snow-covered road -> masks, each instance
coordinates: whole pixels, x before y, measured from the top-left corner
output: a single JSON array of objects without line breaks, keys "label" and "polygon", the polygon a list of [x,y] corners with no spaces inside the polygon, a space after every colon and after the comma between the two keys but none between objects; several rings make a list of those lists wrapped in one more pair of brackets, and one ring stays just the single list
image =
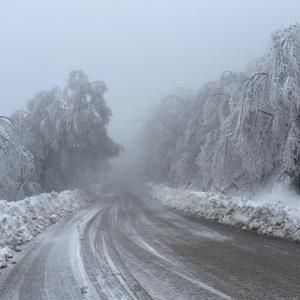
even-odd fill
[{"label": "snow-covered road", "polygon": [[127,190],[119,190],[90,207],[81,210],[75,215],[53,226],[43,233],[26,249],[24,254],[15,266],[8,269],[0,277],[0,299],[167,299],[299,299],[300,291],[300,248],[298,244],[257,235],[207,221],[186,217],[165,208],[145,195],[137,194]]}]

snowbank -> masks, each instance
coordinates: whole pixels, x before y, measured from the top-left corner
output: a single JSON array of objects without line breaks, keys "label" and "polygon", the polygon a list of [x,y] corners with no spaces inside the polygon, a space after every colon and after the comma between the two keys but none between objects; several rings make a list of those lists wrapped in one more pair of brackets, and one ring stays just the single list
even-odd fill
[{"label": "snowbank", "polygon": [[266,197],[260,197],[266,201],[237,197],[231,197],[216,193],[179,189],[175,189],[164,186],[152,185],[153,196],[165,205],[169,207],[181,210],[187,214],[202,217],[216,221],[223,224],[235,225],[240,227],[244,230],[256,231],[260,234],[264,234],[289,239],[295,241],[300,242],[300,197],[298,196],[299,201],[297,205],[284,205],[282,201],[267,201]]},{"label": "snowbank", "polygon": [[[51,224],[56,223],[58,219],[64,215],[82,207],[87,204],[88,198],[86,194],[78,190],[72,191],[65,191],[58,193],[54,192],[50,193],[45,193],[15,202],[9,202],[5,200],[0,200],[0,268],[5,268],[9,260],[13,258],[13,251],[20,251],[20,245],[30,241],[35,236]],[[15,263],[12,259],[10,262]]]}]

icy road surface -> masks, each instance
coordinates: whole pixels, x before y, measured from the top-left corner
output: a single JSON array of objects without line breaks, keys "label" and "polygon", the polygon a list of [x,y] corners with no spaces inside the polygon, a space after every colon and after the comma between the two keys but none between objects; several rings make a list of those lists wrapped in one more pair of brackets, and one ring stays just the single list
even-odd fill
[{"label": "icy road surface", "polygon": [[299,245],[284,241],[260,236],[206,221],[198,220],[186,217],[164,208],[146,196],[138,196],[128,191],[121,191],[100,201],[95,205],[80,212],[43,233],[25,251],[23,256],[16,265],[0,274],[0,299],[20,299],[24,300],[53,299],[212,299],[300,299],[300,249]]}]

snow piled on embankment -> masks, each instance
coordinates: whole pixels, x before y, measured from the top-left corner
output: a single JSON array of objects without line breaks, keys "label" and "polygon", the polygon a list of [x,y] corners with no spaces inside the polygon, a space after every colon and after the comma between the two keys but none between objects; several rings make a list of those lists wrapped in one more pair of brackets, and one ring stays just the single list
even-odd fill
[{"label": "snow piled on embankment", "polygon": [[86,205],[88,201],[88,197],[85,193],[78,190],[72,191],[65,191],[58,193],[54,192],[50,193],[45,193],[19,201],[13,202],[9,202],[5,200],[0,200],[0,268],[5,268],[8,262],[15,263],[13,259],[13,251],[21,251],[20,246],[21,245],[30,241],[39,233],[52,224],[57,222],[59,218]]},{"label": "snow piled on embankment", "polygon": [[292,240],[300,243],[300,197],[295,195],[291,201],[282,201],[273,197],[275,195],[280,196],[280,193],[263,193],[252,198],[240,197],[231,197],[220,194],[209,192],[194,191],[189,189],[176,189],[159,185],[152,185],[153,196],[167,206],[176,209],[180,210],[187,214],[202,217],[216,221],[223,224],[239,226],[244,230],[255,231],[258,233]]}]

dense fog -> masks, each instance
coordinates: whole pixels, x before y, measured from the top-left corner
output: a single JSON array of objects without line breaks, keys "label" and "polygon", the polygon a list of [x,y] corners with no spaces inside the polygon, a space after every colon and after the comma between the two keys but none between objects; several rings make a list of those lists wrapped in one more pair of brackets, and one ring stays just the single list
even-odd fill
[{"label": "dense fog", "polygon": [[300,5],[295,1],[248,1],[167,1],[152,1],[144,4],[139,1],[48,1],[41,3],[31,0],[26,2],[16,1],[1,4],[0,17],[2,49],[0,77],[1,125],[1,198],[18,199],[39,192],[86,186],[105,177],[110,168],[125,177],[128,169],[137,177],[148,175],[147,179],[177,185],[192,183],[204,189],[213,189],[219,191],[248,190],[272,176],[290,175],[297,187],[299,179],[297,145],[297,130],[298,61],[293,59],[293,55],[298,55],[299,31],[298,26],[288,27],[297,21]]},{"label": "dense fog", "polygon": [[300,299],[300,0],[9,0],[0,2],[0,300],[57,299],[149,300],[200,299]]},{"label": "dense fog", "polygon": [[103,80],[108,88],[106,99],[113,113],[110,132],[119,143],[124,144],[132,135],[132,129],[139,125],[147,112],[159,99],[178,87],[186,87],[197,90],[207,81],[217,79],[225,70],[242,71],[249,61],[263,54],[269,47],[269,37],[272,32],[282,26],[287,26],[299,19],[299,0],[283,1],[277,0],[257,1],[222,0],[204,1],[189,0],[185,1],[146,1],[131,0],[121,1],[75,0],[57,1],[15,0],[17,1],[2,1],[0,5],[0,32],[1,44],[0,71],[1,87],[0,92],[1,114],[8,115],[23,106],[36,92],[58,86],[63,87],[67,76],[73,69],[82,69],[92,80]]}]

